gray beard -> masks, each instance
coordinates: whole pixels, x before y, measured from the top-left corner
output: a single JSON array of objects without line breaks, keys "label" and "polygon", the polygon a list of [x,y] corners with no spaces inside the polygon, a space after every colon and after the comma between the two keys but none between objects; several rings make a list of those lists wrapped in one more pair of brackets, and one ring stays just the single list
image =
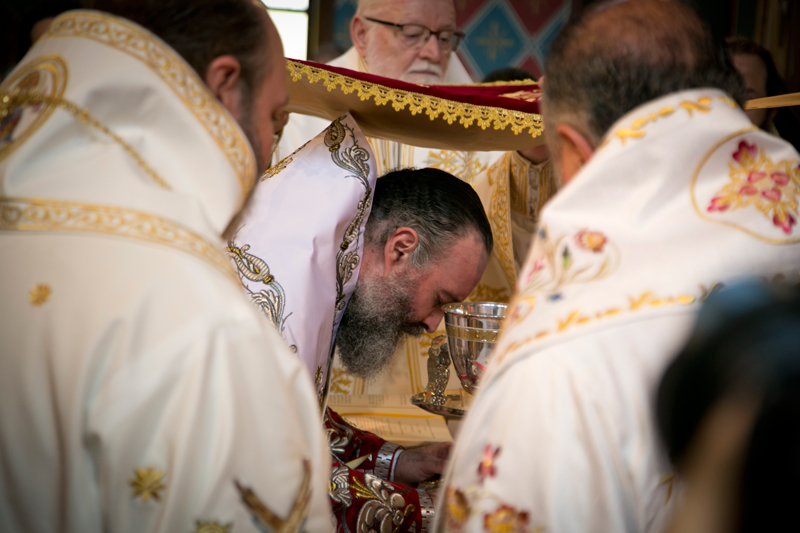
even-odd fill
[{"label": "gray beard", "polygon": [[399,341],[406,335],[419,336],[424,330],[424,326],[409,319],[412,314],[411,295],[417,280],[410,274],[392,276],[387,279],[359,279],[341,320],[336,337],[336,344],[339,350],[341,360],[346,370],[357,377],[367,380],[375,379],[383,374],[388,368]]}]

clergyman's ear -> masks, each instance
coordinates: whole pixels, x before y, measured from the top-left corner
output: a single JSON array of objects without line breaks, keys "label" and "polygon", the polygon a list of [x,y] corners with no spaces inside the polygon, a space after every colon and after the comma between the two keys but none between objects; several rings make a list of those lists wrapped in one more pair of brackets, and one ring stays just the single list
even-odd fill
[{"label": "clergyman's ear", "polygon": [[361,57],[364,57],[367,47],[367,29],[365,21],[361,15],[356,14],[351,21],[350,26],[351,41]]},{"label": "clergyman's ear", "polygon": [[238,60],[234,56],[228,55],[224,55],[213,59],[206,70],[205,83],[210,90],[237,121],[241,120],[243,112],[241,98],[240,84],[242,80],[241,77],[241,66]]},{"label": "clergyman's ear", "polygon": [[414,252],[419,244],[419,238],[417,233],[414,229],[407,227],[400,227],[391,234],[387,240],[384,250],[384,263],[385,272],[389,273],[392,269],[406,265],[412,252]]},{"label": "clergyman's ear", "polygon": [[562,185],[566,185],[574,176],[591,158],[594,151],[594,147],[590,141],[580,132],[576,129],[566,124],[561,124],[556,127],[556,133],[559,137],[560,149],[560,154],[552,154],[552,157],[560,157],[560,166],[562,178]]}]

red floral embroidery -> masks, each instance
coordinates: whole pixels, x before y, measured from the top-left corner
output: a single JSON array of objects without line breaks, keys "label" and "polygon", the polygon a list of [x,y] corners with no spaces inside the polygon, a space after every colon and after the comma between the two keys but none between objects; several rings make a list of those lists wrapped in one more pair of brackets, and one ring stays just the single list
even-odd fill
[{"label": "red floral embroidery", "polygon": [[466,496],[459,490],[448,487],[446,494],[446,514],[445,518],[448,531],[461,531],[469,518],[470,514],[470,507]]},{"label": "red floral embroidery", "polygon": [[492,533],[524,533],[527,529],[529,517],[527,512],[518,511],[513,507],[506,505],[500,505],[493,513],[485,515],[484,520],[484,526],[487,532]]},{"label": "red floral embroidery", "polygon": [[796,223],[798,214],[798,197],[800,197],[800,165],[795,166],[793,161],[784,160],[774,164],[757,145],[742,140],[733,154],[730,166],[730,183],[724,186],[711,200],[706,209],[710,212],[723,212],[749,206],[753,206],[786,234],[791,234]]},{"label": "red floral embroidery", "polygon": [[499,446],[493,450],[490,444],[487,444],[484,449],[482,460],[478,468],[478,473],[482,484],[486,477],[494,477],[496,474],[496,469],[494,463],[501,450]]},{"label": "red floral embroidery", "polygon": [[744,157],[749,155],[749,159],[753,159],[757,156],[758,152],[758,147],[754,144],[750,144],[745,140],[741,140],[738,146],[738,150],[733,154],[733,158],[737,163],[744,164],[743,161]]},{"label": "red floral embroidery", "polygon": [[604,234],[598,232],[594,232],[586,230],[582,230],[575,235],[575,240],[579,247],[597,253],[601,252],[608,241]]}]

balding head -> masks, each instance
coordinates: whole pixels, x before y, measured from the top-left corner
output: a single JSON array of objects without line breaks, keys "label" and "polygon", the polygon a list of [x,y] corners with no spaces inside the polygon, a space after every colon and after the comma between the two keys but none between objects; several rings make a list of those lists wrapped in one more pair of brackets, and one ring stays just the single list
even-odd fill
[{"label": "balding head", "polygon": [[678,1],[660,0],[617,0],[603,3],[585,12],[562,31],[550,46],[545,69],[545,108],[552,126],[562,123],[570,124],[583,134],[592,145],[596,146],[613,123],[629,111],[653,99],[678,91],[695,88],[714,87],[722,89],[742,104],[745,96],[740,78],[734,69],[724,43],[713,35],[709,26],[691,9]]}]

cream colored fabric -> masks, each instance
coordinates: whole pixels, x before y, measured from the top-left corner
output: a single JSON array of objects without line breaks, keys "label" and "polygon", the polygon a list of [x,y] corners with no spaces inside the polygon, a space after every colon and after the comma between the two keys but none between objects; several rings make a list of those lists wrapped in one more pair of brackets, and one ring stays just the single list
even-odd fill
[{"label": "cream colored fabric", "polygon": [[626,113],[611,129],[591,160],[543,210],[536,239],[523,268],[506,326],[475,401],[462,426],[445,481],[446,500],[437,531],[498,531],[500,521],[515,522],[531,531],[586,532],[661,532],[674,500],[672,472],[660,446],[650,409],[662,372],[689,334],[699,305],[715,285],[748,276],[783,277],[797,283],[800,260],[800,231],[796,223],[800,181],[800,158],[789,144],[753,127],[733,101],[718,90],[704,89],[674,93]]},{"label": "cream colored fabric", "polygon": [[[482,280],[470,296],[471,300],[508,301],[514,287],[516,272],[525,254],[518,251],[530,242],[535,219],[541,207],[555,191],[556,187],[548,163],[534,165],[515,152],[466,152],[428,149],[367,137],[375,159],[377,175],[380,176],[394,169],[410,167],[434,167],[451,173],[472,185],[480,196],[490,221],[495,241],[495,248]],[[433,337],[444,334],[444,324],[433,334],[424,334],[418,339],[410,339],[399,346],[390,370],[384,377],[368,383],[347,373],[337,359],[332,369],[330,394],[401,394],[410,396],[425,389],[427,382],[427,352]],[[281,141],[278,158],[284,157],[320,132],[327,125],[324,120],[305,115],[292,114]],[[472,83],[457,57],[453,54],[445,79],[445,83],[458,84]],[[363,71],[363,64],[353,48],[329,64],[334,66]],[[450,387],[459,387],[457,377],[452,373]]]},{"label": "cream colored fabric", "polygon": [[370,212],[376,177],[375,162],[367,141],[351,116],[345,115],[332,123],[321,133],[264,175],[237,224],[228,249],[238,269],[240,277],[250,299],[278,329],[305,365],[317,391],[321,406],[325,404],[328,370],[333,358],[333,340],[344,310],[357,282],[364,243],[363,232]]},{"label": "cream colored fabric", "polygon": [[[226,526],[238,532],[258,531],[235,483],[247,488],[282,521],[297,506],[310,532],[331,530],[327,490],[329,462],[315,395],[303,368],[280,337],[243,295],[219,237],[256,178],[252,150],[236,123],[207,90],[191,68],[164,43],[139,26],[98,12],[76,11],[60,16],[0,87],[0,92],[34,91],[88,111],[96,122],[44,103],[13,109],[0,126],[0,314],[0,530],[4,532],[179,532]],[[304,480],[304,460],[309,464],[310,502],[297,498]]]}]

